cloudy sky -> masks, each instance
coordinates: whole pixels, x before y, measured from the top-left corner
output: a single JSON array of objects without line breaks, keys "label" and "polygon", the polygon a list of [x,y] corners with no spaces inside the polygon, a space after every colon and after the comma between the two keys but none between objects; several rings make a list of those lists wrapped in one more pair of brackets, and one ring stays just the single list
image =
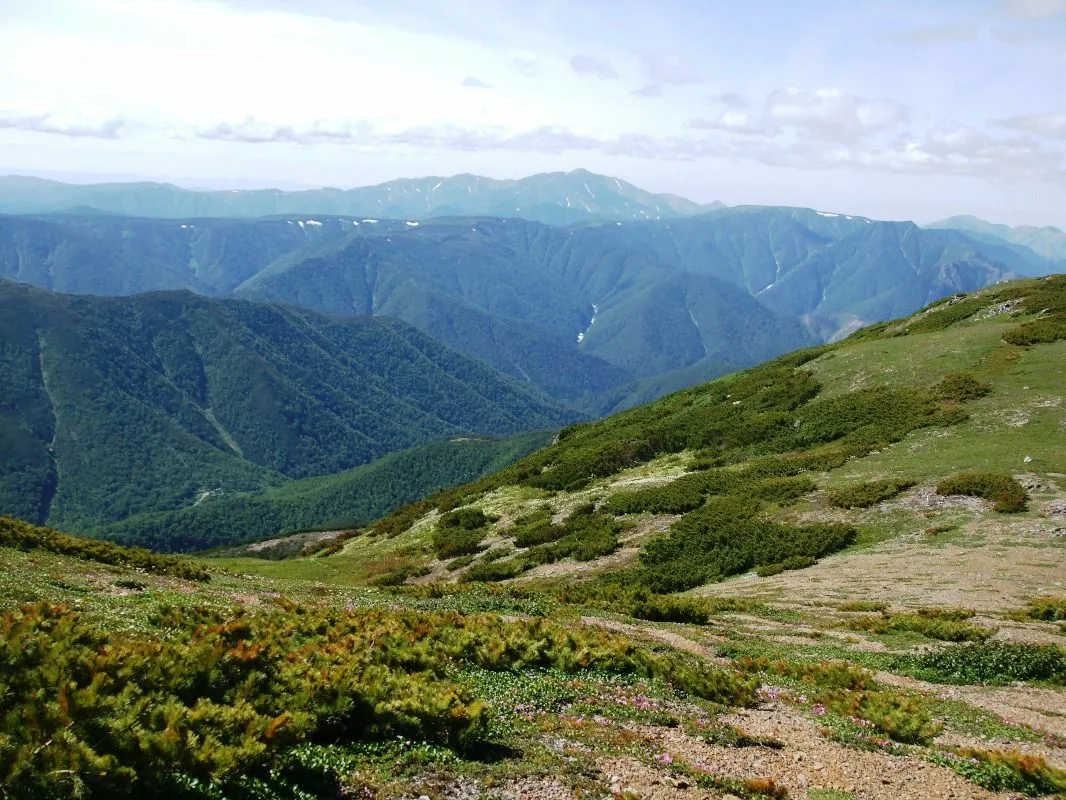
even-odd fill
[{"label": "cloudy sky", "polygon": [[644,0],[73,0],[0,0],[0,173],[34,174],[78,180],[148,178],[197,187],[360,186],[397,178],[470,172],[503,178],[582,167],[703,202],[784,204],[925,222],[956,213],[973,213],[998,222],[1066,225],[1066,0]]}]

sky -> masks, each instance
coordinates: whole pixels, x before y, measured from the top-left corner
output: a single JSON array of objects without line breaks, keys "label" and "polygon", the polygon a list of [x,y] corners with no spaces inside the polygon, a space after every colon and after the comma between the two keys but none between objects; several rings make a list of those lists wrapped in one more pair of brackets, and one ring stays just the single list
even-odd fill
[{"label": "sky", "polygon": [[0,174],[31,174],[77,181],[149,179],[196,188],[363,186],[403,177],[472,173],[502,178],[583,168],[702,202],[801,206],[880,218],[927,222],[960,213],[1009,224],[1066,225],[1066,0],[643,0],[52,0],[0,0]]}]

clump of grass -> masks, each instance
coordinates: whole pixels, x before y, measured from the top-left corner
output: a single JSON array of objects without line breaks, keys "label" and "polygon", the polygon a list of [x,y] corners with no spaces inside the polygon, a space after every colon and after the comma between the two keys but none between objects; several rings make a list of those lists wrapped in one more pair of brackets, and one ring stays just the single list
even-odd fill
[{"label": "clump of grass", "polygon": [[973,642],[930,651],[917,656],[901,658],[898,665],[924,679],[942,683],[975,684],[1005,684],[1017,681],[1050,681],[1056,683],[1066,683],[1066,650],[1055,645],[1041,645],[1026,643],[988,642]]},{"label": "clump of grass", "polygon": [[963,777],[986,789],[994,791],[1014,791],[1029,796],[1066,793],[1066,772],[1051,765],[1041,756],[1026,754],[1015,750],[997,751],[969,748],[961,748],[950,754],[933,754],[930,760],[949,767]]},{"label": "clump of grass", "polygon": [[968,641],[984,641],[994,634],[992,629],[929,613],[883,613],[879,616],[854,619],[848,621],[848,627],[854,630],[866,631],[879,634],[908,632],[922,635],[932,639],[955,642]]},{"label": "clump of grass", "polygon": [[940,481],[937,486],[937,493],[941,495],[963,495],[980,497],[992,501],[997,512],[1006,513],[1013,513],[1025,510],[1028,497],[1024,488],[1012,476],[991,472],[969,472],[958,474]]},{"label": "clump of grass", "polygon": [[878,612],[887,610],[889,606],[885,603],[880,601],[862,600],[852,600],[841,604],[837,607],[839,611],[848,612]]},{"label": "clump of grass", "polygon": [[914,485],[913,481],[902,479],[886,479],[849,485],[827,492],[827,499],[830,504],[842,508],[866,508],[894,497]]}]

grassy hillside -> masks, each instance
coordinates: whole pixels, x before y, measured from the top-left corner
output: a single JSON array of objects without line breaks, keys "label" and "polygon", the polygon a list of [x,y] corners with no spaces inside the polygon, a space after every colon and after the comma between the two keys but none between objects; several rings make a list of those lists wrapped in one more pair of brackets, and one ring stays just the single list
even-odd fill
[{"label": "grassy hillside", "polygon": [[294,309],[175,293],[107,299],[52,294],[17,284],[0,283],[0,381],[7,388],[0,413],[0,509],[26,519],[81,530],[146,511],[183,508],[214,490],[247,491],[280,484],[287,479],[334,473],[427,441],[465,434],[499,435],[558,425],[577,416],[489,367],[441,346],[398,320],[328,318]]},{"label": "grassy hillside", "polygon": [[336,549],[283,561],[161,557],[0,520],[0,657],[14,669],[0,671],[0,784],[9,798],[172,795],[186,798],[400,797],[630,797],[851,798],[1060,796],[1066,789],[1066,567],[1066,463],[1061,443],[1066,425],[1066,277],[998,286],[868,330],[840,344],[807,350],[604,420],[566,429],[556,443],[493,475],[407,507]]}]

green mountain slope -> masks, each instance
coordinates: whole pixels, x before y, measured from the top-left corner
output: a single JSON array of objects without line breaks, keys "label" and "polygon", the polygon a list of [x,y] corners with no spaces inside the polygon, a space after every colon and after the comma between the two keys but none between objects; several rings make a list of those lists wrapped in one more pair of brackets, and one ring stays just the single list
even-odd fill
[{"label": "green mountain slope", "polygon": [[[349,558],[365,575],[368,562],[404,548],[412,569],[444,579],[502,580],[524,575],[601,574],[588,597],[620,598],[639,590],[661,593],[689,589],[756,568],[807,563],[851,544],[859,533],[844,516],[813,511],[825,504],[811,500],[818,488],[842,486],[841,475],[869,475],[886,480],[848,489],[891,497],[917,482],[936,485],[958,473],[996,473],[957,481],[957,492],[995,498],[994,485],[1013,486],[1012,473],[1024,470],[1053,476],[1066,470],[1062,447],[1063,345],[1066,338],[1066,275],[1034,281],[1010,283],[943,301],[914,316],[866,329],[839,343],[805,350],[599,421],[567,427],[556,443],[497,474],[395,513],[336,558]],[[457,507],[483,510],[466,533],[446,527],[447,512]],[[494,550],[460,569],[446,569],[449,557],[485,551],[489,542]],[[624,543],[630,555],[620,563],[615,554]],[[813,513],[792,513],[798,501]],[[379,562],[396,569],[392,556]]]},{"label": "green mountain slope", "polygon": [[542,396],[433,341],[400,321],[359,318],[331,319],[295,309],[228,300],[212,300],[185,293],[163,293],[111,299],[52,294],[17,284],[0,283],[0,374],[6,388],[2,406],[0,504],[5,512],[78,530],[145,511],[183,507],[210,489],[249,490],[280,483],[288,478],[335,473],[388,453],[435,439],[469,433],[497,435],[556,425],[575,416]]},{"label": "green mountain slope", "polygon": [[303,529],[324,530],[357,526],[379,518],[400,505],[414,501],[437,490],[464,483],[500,469],[550,442],[553,434],[537,431],[500,440],[466,437],[438,442],[385,456],[365,465],[333,475],[296,480],[255,493],[214,494],[193,506],[179,510],[142,514],[93,530],[94,536],[159,552],[194,551],[264,539]]},{"label": "green mountain slope", "polygon": [[308,214],[417,219],[440,216],[475,215],[523,218],[562,226],[592,219],[654,219],[699,213],[718,204],[705,207],[676,196],[652,194],[620,180],[580,170],[567,173],[545,173],[517,180],[497,180],[471,175],[398,180],[378,185],[348,190],[328,189],[288,192],[275,190],[198,192],[164,184],[149,183],[73,185],[26,177],[0,177],[0,213],[44,213],[86,208],[108,213],[159,218],[229,217],[240,218],[292,214]]}]

